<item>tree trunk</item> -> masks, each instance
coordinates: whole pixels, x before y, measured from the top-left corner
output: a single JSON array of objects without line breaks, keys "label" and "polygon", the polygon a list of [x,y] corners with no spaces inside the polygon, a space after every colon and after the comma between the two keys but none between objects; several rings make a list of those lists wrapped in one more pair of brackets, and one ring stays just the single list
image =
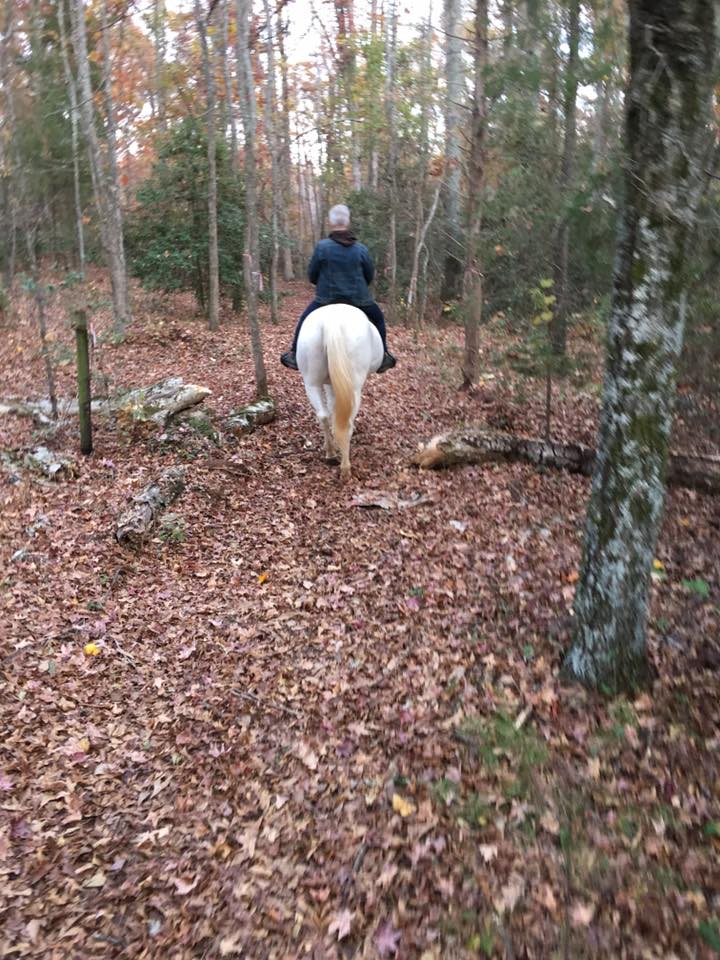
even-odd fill
[{"label": "tree trunk", "polygon": [[93,451],[92,436],[91,405],[91,379],[87,321],[87,315],[84,310],[78,310],[73,313],[76,338],[76,353],[78,410],[80,430],[80,445],[82,454],[89,455]]},{"label": "tree trunk", "polygon": [[258,314],[259,247],[258,240],[257,181],[255,151],[256,147],[256,105],[254,81],[249,48],[252,13],[252,0],[236,0],[237,36],[236,50],[238,79],[240,92],[244,134],[244,166],[246,223],[245,228],[244,273],[247,313],[255,370],[256,393],[258,397],[266,396],[268,392]]},{"label": "tree trunk", "polygon": [[68,50],[68,42],[65,27],[65,11],[64,0],[58,0],[57,15],[60,37],[60,42],[64,73],[70,106],[71,134],[75,222],[78,246],[78,257],[80,272],[84,274],[85,268],[85,253],[83,217],[80,184],[77,90],[71,68]]},{"label": "tree trunk", "polygon": [[578,60],[580,0],[571,0],[569,8],[568,43],[569,52],[565,70],[563,110],[564,118],[564,137],[559,186],[559,197],[562,208],[558,228],[554,272],[554,292],[557,299],[550,324],[550,336],[552,351],[556,356],[563,356],[566,351],[568,309],[568,275],[570,230],[569,207],[574,170],[576,139],[576,107],[578,82],[577,75]]},{"label": "tree trunk", "polygon": [[346,137],[349,143],[351,177],[353,190],[359,191],[362,187],[360,144],[361,138],[359,131],[360,124],[355,101],[356,72],[355,35],[353,0],[334,0],[334,5],[337,24],[337,39],[338,59],[337,70],[342,81],[346,122],[344,125],[347,129]]},{"label": "tree trunk", "polygon": [[472,113],[468,192],[469,199],[467,248],[468,252],[463,286],[465,295],[464,314],[465,336],[464,340],[463,387],[469,387],[477,381],[479,357],[479,328],[482,316],[483,284],[481,238],[483,195],[485,164],[486,110],[484,74],[487,63],[488,0],[476,0],[474,35],[474,89]]},{"label": "tree trunk", "polygon": [[387,25],[387,35],[386,46],[387,54],[385,95],[389,142],[388,171],[387,175],[389,200],[389,229],[387,263],[387,269],[389,277],[389,296],[391,315],[395,314],[397,297],[397,166],[398,156],[397,115],[396,63],[397,49],[397,32],[398,22],[396,0],[392,0]]},{"label": "tree trunk", "polygon": [[[95,124],[93,93],[91,85],[85,21],[84,0],[70,0],[73,43],[77,65],[81,123],[88,150],[92,181],[99,213],[101,241],[107,257],[111,280],[115,331],[120,337],[130,320],[130,312],[124,250],[122,216],[119,202],[118,185],[105,168]],[[112,101],[109,92],[109,56],[104,67],[106,105],[110,103],[110,111],[112,116]],[[104,38],[108,30],[103,30]]]},{"label": "tree trunk", "polygon": [[17,116],[12,82],[8,69],[8,46],[13,27],[12,5],[8,11],[0,46],[0,88],[5,92],[6,108],[5,120],[9,129],[9,139],[14,184],[18,195],[18,206],[21,212],[23,230],[32,285],[32,292],[35,302],[41,353],[46,375],[48,393],[53,420],[57,420],[58,412],[55,380],[47,334],[45,305],[46,289],[42,286],[39,274],[36,253],[36,236],[39,225],[46,216],[46,208],[42,207],[33,213],[30,207],[31,198],[25,170],[18,152],[17,141]]},{"label": "tree trunk", "polygon": [[461,167],[462,165],[460,135],[462,106],[465,99],[462,57],[461,22],[461,0],[444,0],[443,28],[445,33],[445,75],[446,91],[444,108],[445,126],[445,173],[446,181],[445,200],[446,246],[444,261],[444,272],[441,293],[443,301],[457,300],[461,294],[464,254],[463,232],[460,221]]},{"label": "tree trunk", "polygon": [[291,139],[290,132],[290,92],[287,61],[284,43],[284,39],[286,27],[282,15],[282,6],[278,6],[278,45],[280,60],[282,111],[281,116],[282,147],[280,153],[280,174],[282,194],[282,201],[280,213],[280,226],[283,237],[282,253],[283,263],[283,275],[286,282],[294,279],[293,251],[289,241],[291,234],[290,221],[290,212],[292,201],[292,160],[290,148]]},{"label": "tree trunk", "polygon": [[22,171],[17,149],[13,89],[9,69],[11,58],[9,47],[13,30],[13,19],[14,9],[12,3],[5,6],[5,19],[0,37],[0,90],[4,93],[6,104],[6,119],[9,129],[9,136],[0,137],[0,157],[8,219],[3,234],[10,233],[6,240],[8,247],[5,264],[5,285],[9,292],[14,283],[18,228],[20,219],[21,191],[16,188]]},{"label": "tree trunk", "polygon": [[159,129],[163,134],[166,130],[166,103],[164,83],[164,76],[166,45],[165,22],[165,0],[153,0],[153,11],[152,28],[154,47],[154,92],[156,116]]},{"label": "tree trunk", "polygon": [[692,240],[712,136],[711,99],[715,74],[716,18],[713,0],[638,0],[630,6],[630,73],[626,104],[626,167],[624,205],[615,266],[602,416],[586,530],[583,563],[575,599],[576,633],[565,661],[566,674],[591,686],[614,690],[632,688],[647,676],[646,627],[650,574],[663,510],[665,474],[674,395],[676,362],[682,346],[689,283],[688,248]]},{"label": "tree trunk", "polygon": [[195,0],[195,18],[201,45],[202,65],[206,89],[207,115],[208,202],[208,274],[209,278],[208,309],[208,325],[210,330],[217,330],[219,326],[219,266],[217,212],[216,119],[216,100],[214,63],[212,63],[207,34],[207,25],[199,0]]},{"label": "tree trunk", "polygon": [[412,311],[414,307],[416,299],[420,259],[420,255],[425,247],[425,241],[428,230],[435,216],[439,200],[440,193],[443,181],[439,181],[437,185],[436,190],[428,217],[425,222],[419,225],[420,228],[416,240],[414,252],[412,270],[407,297],[407,302],[408,312]]},{"label": "tree trunk", "polygon": [[266,21],[266,65],[267,71],[265,97],[265,127],[271,159],[271,257],[269,280],[271,305],[271,322],[275,325],[278,321],[278,302],[277,279],[279,256],[279,228],[280,174],[278,159],[278,142],[274,118],[277,107],[275,84],[275,66],[273,24],[269,0],[263,0],[263,4]]},{"label": "tree trunk", "polygon": [[230,72],[227,52],[229,44],[229,0],[222,0],[222,24],[221,57],[227,119],[230,130],[230,152],[231,170],[236,178],[239,174],[239,164],[237,126],[235,115],[232,80]]},{"label": "tree trunk", "polygon": [[[413,463],[423,469],[438,469],[459,466],[476,465],[491,462],[527,462],[537,467],[559,469],[575,474],[592,476],[596,461],[596,450],[581,445],[555,442],[544,439],[520,437],[488,430],[485,426],[471,427],[436,435],[413,456]],[[672,485],[694,489],[707,494],[720,495],[720,458],[673,454],[668,461],[667,482]]]}]

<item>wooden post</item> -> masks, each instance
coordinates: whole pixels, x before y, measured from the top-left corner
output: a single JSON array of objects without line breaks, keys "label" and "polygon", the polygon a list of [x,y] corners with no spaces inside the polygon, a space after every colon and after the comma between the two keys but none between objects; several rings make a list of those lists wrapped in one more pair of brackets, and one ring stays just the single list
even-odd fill
[{"label": "wooden post", "polygon": [[78,408],[80,428],[80,447],[83,454],[91,454],[93,450],[92,436],[89,352],[88,344],[87,317],[85,310],[76,310],[73,315],[76,338]]}]

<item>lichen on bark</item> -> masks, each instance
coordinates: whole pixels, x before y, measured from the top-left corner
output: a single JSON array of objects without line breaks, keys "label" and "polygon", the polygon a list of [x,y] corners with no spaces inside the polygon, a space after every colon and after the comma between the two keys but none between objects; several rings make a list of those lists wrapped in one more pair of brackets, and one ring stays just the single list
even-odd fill
[{"label": "lichen on bark", "polygon": [[712,83],[715,54],[715,14],[713,0],[640,0],[630,6],[630,80],[627,96],[625,201],[616,257],[601,424],[587,520],[583,562],[575,600],[576,632],[564,665],[565,674],[591,686],[617,690],[633,688],[647,678],[646,627],[650,575],[664,503],[665,473],[672,420],[676,364],[683,340],[687,285],[685,250],[693,232],[704,175],[703,162],[709,144]]}]

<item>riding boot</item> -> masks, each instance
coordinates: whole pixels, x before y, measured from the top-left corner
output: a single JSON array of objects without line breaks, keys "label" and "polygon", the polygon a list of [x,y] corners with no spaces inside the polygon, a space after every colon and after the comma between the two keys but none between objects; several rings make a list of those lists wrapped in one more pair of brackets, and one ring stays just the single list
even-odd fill
[{"label": "riding boot", "polygon": [[280,355],[280,361],[286,368],[294,370],[299,370],[296,357],[296,352],[294,348],[293,348]]},{"label": "riding boot", "polygon": [[382,373],[396,366],[397,360],[387,349],[385,349],[383,359],[379,367],[376,372],[378,373]]}]

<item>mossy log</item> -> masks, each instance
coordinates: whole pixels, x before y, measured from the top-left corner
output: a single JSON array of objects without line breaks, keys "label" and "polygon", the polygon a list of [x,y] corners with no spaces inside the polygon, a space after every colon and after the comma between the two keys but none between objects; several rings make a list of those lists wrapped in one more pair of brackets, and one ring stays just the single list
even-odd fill
[{"label": "mossy log", "polygon": [[110,402],[110,409],[135,421],[151,421],[163,427],[171,417],[177,414],[200,404],[211,392],[208,388],[192,384],[187,384],[179,377],[171,377],[146,387],[135,389]]},{"label": "mossy log", "polygon": [[[198,405],[212,392],[207,387],[186,383],[179,377],[170,377],[148,386],[127,391],[107,400],[93,400],[91,406],[93,414],[116,414],[135,421],[155,423],[162,427],[175,415]],[[47,400],[36,401],[10,398],[0,401],[0,415],[12,413],[32,417],[43,426],[52,424],[50,404]],[[59,418],[64,419],[78,415],[78,401],[73,399],[59,402]]]},{"label": "mossy log", "polygon": [[233,433],[251,433],[259,426],[267,424],[275,420],[276,410],[273,399],[269,397],[263,397],[230,413],[223,423],[224,428]]},{"label": "mossy log", "polygon": [[185,488],[185,471],[181,468],[172,468],[165,471],[134,496],[130,505],[120,516],[116,524],[115,537],[120,544],[135,544],[141,542],[153,529],[161,513],[177,499]]},{"label": "mossy log", "polygon": [[58,480],[62,478],[72,478],[78,474],[78,467],[74,460],[62,456],[51,451],[46,446],[39,446],[24,455],[23,466],[52,480]]},{"label": "mossy log", "polygon": [[[595,458],[595,450],[578,444],[568,444],[495,432],[481,426],[477,426],[437,435],[426,444],[420,446],[412,462],[424,470],[501,461],[510,462],[526,462],[538,467],[549,467],[587,476],[592,474]],[[686,487],[712,494],[720,494],[720,457],[702,457],[679,454],[670,454],[666,478],[669,484]]]}]

